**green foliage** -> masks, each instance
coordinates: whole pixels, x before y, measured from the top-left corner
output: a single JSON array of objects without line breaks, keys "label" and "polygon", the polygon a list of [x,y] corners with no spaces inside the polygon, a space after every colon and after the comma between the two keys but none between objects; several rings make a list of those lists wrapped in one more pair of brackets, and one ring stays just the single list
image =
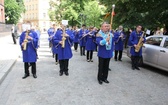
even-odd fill
[{"label": "green foliage", "polygon": [[24,5],[23,0],[5,0],[5,4],[4,2],[5,6],[4,4],[5,8],[5,17],[9,17],[8,18],[6,21],[7,24],[16,24],[21,16],[21,13],[25,12],[25,9]]},{"label": "green foliage", "polygon": [[123,25],[126,27],[133,27],[139,24],[140,24],[147,28],[151,28],[159,26],[163,26],[167,23],[168,25],[168,18],[165,17],[168,17],[168,5],[166,4],[167,0],[113,0],[113,2],[110,1],[112,0],[100,0],[101,3],[105,5],[108,9],[107,8],[107,12],[111,12],[112,4],[115,4],[116,6],[115,10],[116,14],[114,18],[114,25],[117,26],[122,24]]},{"label": "green foliage", "polygon": [[[55,22],[60,23],[62,19],[69,20],[69,25],[80,25],[86,22],[87,25],[91,25],[93,26],[95,21],[95,26],[99,26],[99,22],[103,19],[101,19],[101,15],[104,13],[105,9],[105,7],[99,5],[97,1],[89,0],[61,0],[61,2],[62,3],[58,4],[53,1],[50,1],[50,5],[51,9],[50,8],[49,13],[50,19],[53,21],[57,21]],[[81,17],[81,13],[82,14],[84,15]],[[82,22],[81,19],[82,18]]]},{"label": "green foliage", "polygon": [[87,2],[84,4],[84,8],[83,13],[86,17],[86,24],[89,26],[94,26],[99,27],[100,26],[100,22],[104,21],[102,20],[104,19],[100,17],[104,14],[106,8],[104,6],[98,5],[100,4],[96,1],[90,1],[92,2]]}]

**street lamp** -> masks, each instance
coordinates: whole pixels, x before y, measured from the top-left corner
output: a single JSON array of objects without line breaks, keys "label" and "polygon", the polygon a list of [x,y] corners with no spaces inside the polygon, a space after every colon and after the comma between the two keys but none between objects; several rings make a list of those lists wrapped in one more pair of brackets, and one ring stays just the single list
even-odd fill
[{"label": "street lamp", "polygon": [[115,4],[113,4],[112,7],[111,19],[110,26],[111,24],[111,29],[112,29],[113,17],[115,6]]}]

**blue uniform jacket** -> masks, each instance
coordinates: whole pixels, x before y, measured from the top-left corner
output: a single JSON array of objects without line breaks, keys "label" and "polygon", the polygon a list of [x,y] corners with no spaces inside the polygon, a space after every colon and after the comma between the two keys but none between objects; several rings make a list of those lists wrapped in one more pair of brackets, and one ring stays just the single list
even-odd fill
[{"label": "blue uniform jacket", "polygon": [[[125,37],[124,32],[116,32],[114,35],[115,48],[114,49],[118,51],[122,51],[123,50],[123,46]],[[123,39],[119,38],[119,37],[122,33],[124,35]]]},{"label": "blue uniform jacket", "polygon": [[86,37],[83,37],[83,35],[88,33],[88,30],[82,30],[82,28],[79,32],[79,43],[81,47],[86,46]]},{"label": "blue uniform jacket", "polygon": [[55,31],[54,33],[54,28],[49,28],[47,32],[49,36],[54,35]]},{"label": "blue uniform jacket", "polygon": [[31,30],[29,34],[29,37],[30,35],[33,39],[34,40],[29,40],[27,44],[27,49],[25,50],[23,50],[23,47],[21,45],[24,41],[26,33],[26,31],[22,32],[21,36],[20,37],[20,45],[22,50],[23,58],[23,62],[28,62],[28,63],[32,62],[36,62],[37,60],[37,54],[36,50],[38,47],[38,36],[36,32]]},{"label": "blue uniform jacket", "polygon": [[98,45],[98,57],[105,58],[112,58],[113,56],[113,46],[114,48],[113,40],[111,32],[110,34],[111,38],[111,42],[109,43],[111,43],[111,47],[110,50],[107,50],[106,47],[106,43],[107,43],[105,39],[104,39],[100,33],[99,31],[99,33],[96,37],[96,41]]},{"label": "blue uniform jacket", "polygon": [[88,51],[92,51],[96,49],[96,45],[95,40],[96,39],[95,32],[93,30],[90,34],[92,35],[87,35],[86,38],[86,50]]},{"label": "blue uniform jacket", "polygon": [[74,37],[73,39],[73,33],[71,31],[67,30],[66,29],[66,33],[70,36],[68,37],[66,37],[65,44],[65,48],[62,48],[62,45],[58,43],[61,41],[62,41],[62,32],[63,34],[62,30],[58,30],[56,33],[55,37],[54,38],[54,42],[56,46],[57,48],[58,46],[58,59],[61,60],[68,59],[72,58],[73,55],[72,54],[71,46],[73,45],[73,41]]},{"label": "blue uniform jacket", "polygon": [[[139,33],[139,34],[135,31],[133,31],[130,36],[129,41],[129,46],[131,46],[131,48],[130,52],[132,56],[142,56],[142,47],[139,52],[135,52],[135,48],[134,45],[136,44],[137,45],[141,36],[142,36],[142,32]],[[144,36],[144,42],[146,42],[146,38]]]},{"label": "blue uniform jacket", "polygon": [[56,37],[56,33],[52,38],[51,40],[52,44],[52,50],[53,54],[58,54],[58,47],[55,43],[54,40]]},{"label": "blue uniform jacket", "polygon": [[48,40],[51,42],[50,36],[53,36],[55,32],[54,28],[49,28],[47,32],[49,36]]},{"label": "blue uniform jacket", "polygon": [[77,43],[79,42],[79,32],[78,32],[74,30],[73,33],[74,37],[74,41],[72,42]]}]

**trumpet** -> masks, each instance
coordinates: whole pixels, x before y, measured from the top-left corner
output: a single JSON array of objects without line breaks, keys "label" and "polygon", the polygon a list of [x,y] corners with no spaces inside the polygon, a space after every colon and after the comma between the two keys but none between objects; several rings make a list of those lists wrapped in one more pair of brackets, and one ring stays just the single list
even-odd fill
[{"label": "trumpet", "polygon": [[118,43],[119,41],[121,37],[122,42],[123,40],[124,34],[122,33],[121,32],[120,36],[119,36],[117,41],[115,42]]},{"label": "trumpet", "polygon": [[23,44],[24,42],[23,46],[23,50],[26,50],[27,48],[28,39],[26,38],[29,36],[29,32],[31,31],[27,30],[26,33],[25,38]]},{"label": "trumpet", "polygon": [[62,40],[62,48],[65,48],[65,41],[66,39],[65,34],[66,36],[65,28],[63,29]]}]

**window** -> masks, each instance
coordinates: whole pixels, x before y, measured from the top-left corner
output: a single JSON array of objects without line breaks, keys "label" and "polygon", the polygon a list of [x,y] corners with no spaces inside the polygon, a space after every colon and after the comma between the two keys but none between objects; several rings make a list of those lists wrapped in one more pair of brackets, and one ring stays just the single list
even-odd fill
[{"label": "window", "polygon": [[34,5],[32,5],[32,10],[34,10]]},{"label": "window", "polygon": [[47,17],[46,16],[46,13],[43,13],[43,18]]},{"label": "window", "polygon": [[168,49],[168,38],[166,38],[164,45],[164,47]]},{"label": "window", "polygon": [[163,39],[162,37],[152,37],[148,39],[147,38],[146,44],[155,45],[156,46],[160,46],[161,43]]},{"label": "window", "polygon": [[46,22],[43,22],[43,26],[45,27],[46,26]]}]

